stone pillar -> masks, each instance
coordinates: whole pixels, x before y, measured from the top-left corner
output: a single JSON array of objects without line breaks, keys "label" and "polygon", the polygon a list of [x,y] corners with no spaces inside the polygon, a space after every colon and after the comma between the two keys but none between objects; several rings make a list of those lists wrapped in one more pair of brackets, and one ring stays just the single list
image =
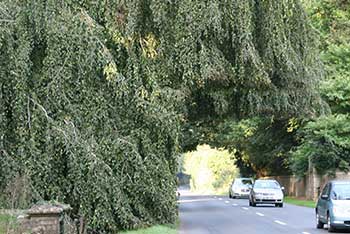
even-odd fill
[{"label": "stone pillar", "polygon": [[314,188],[313,182],[314,184],[313,177],[313,168],[311,159],[309,156],[308,167],[308,172],[306,178],[306,189],[305,193],[306,199],[310,200],[313,199],[313,186]]},{"label": "stone pillar", "polygon": [[49,205],[35,205],[27,212],[30,225],[31,233],[40,234],[60,234],[64,231],[62,230],[61,229],[61,220],[63,213],[64,209],[62,207]]},{"label": "stone pillar", "polygon": [[316,169],[313,169],[313,175],[312,173],[313,181],[314,181],[313,184],[313,189],[312,200],[317,200],[319,195],[319,191],[321,186],[321,176],[317,174]]},{"label": "stone pillar", "polygon": [[320,188],[322,180],[321,181],[321,176],[317,174],[317,172],[315,168],[310,169],[307,176],[306,198],[310,200],[314,200],[314,201],[318,199]]}]

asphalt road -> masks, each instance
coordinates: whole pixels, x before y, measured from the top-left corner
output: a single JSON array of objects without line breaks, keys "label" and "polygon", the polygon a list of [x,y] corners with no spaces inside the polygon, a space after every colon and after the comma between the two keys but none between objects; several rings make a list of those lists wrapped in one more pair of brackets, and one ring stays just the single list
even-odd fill
[{"label": "asphalt road", "polygon": [[316,229],[315,224],[315,220],[314,209],[286,204],[283,208],[276,208],[273,206],[265,206],[249,207],[248,200],[242,199],[230,199],[227,197],[205,196],[182,195],[179,201],[180,223],[181,221],[179,234],[311,234],[328,233],[326,229],[322,230]]}]

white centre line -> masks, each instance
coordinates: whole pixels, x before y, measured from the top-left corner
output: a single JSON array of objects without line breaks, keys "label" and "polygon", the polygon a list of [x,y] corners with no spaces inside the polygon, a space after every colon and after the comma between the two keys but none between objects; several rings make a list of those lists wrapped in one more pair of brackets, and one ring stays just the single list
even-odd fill
[{"label": "white centre line", "polygon": [[311,234],[308,232],[302,232],[302,234]]},{"label": "white centre line", "polygon": [[256,214],[262,217],[265,216],[264,214],[257,212],[256,213]]},{"label": "white centre line", "polygon": [[223,198],[219,198],[220,202],[222,199]]},{"label": "white centre line", "polygon": [[234,206],[238,206],[238,204],[231,204]]},{"label": "white centre line", "polygon": [[230,201],[225,201],[226,204],[230,203],[228,202]]},{"label": "white centre line", "polygon": [[278,220],[275,220],[274,222],[281,225],[287,225],[287,224]]},{"label": "white centre line", "polygon": [[246,207],[242,207],[242,209],[247,210],[248,210],[250,209]]}]

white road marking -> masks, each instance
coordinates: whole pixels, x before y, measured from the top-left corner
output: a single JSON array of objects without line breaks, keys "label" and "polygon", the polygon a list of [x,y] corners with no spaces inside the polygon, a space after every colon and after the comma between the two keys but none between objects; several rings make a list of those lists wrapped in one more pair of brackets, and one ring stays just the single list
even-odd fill
[{"label": "white road marking", "polygon": [[275,220],[274,222],[281,225],[287,225],[287,224],[278,220]]},{"label": "white road marking", "polygon": [[228,202],[230,201],[225,201],[226,204],[230,203]]},{"label": "white road marking", "polygon": [[234,206],[238,206],[238,204],[231,204]]},{"label": "white road marking", "polygon": [[302,232],[302,234],[311,234],[308,232]]},{"label": "white road marking", "polygon": [[176,201],[179,203],[185,203],[200,202],[213,201],[213,199],[195,199],[191,200],[182,200]]},{"label": "white road marking", "polygon": [[264,214],[257,212],[256,213],[256,214],[262,217],[265,216]]},{"label": "white road marking", "polygon": [[223,198],[219,198],[220,202],[222,199]]},{"label": "white road marking", "polygon": [[247,210],[248,210],[250,209],[246,207],[242,207],[242,209]]}]

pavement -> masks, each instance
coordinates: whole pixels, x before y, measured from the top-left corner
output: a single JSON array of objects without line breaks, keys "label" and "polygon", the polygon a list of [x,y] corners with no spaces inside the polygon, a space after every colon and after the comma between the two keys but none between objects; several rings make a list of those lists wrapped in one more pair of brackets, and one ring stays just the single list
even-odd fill
[{"label": "pavement", "polygon": [[[310,208],[286,204],[285,203],[283,208],[278,208],[268,205],[262,205],[255,207],[249,207],[247,199],[230,199],[224,196],[213,196],[193,195],[187,191],[180,191],[181,195],[179,200],[180,228],[179,234],[270,234],[313,234],[328,233],[326,229],[316,229],[315,220],[315,214],[314,209]],[[336,233],[345,233],[343,231]]]}]

